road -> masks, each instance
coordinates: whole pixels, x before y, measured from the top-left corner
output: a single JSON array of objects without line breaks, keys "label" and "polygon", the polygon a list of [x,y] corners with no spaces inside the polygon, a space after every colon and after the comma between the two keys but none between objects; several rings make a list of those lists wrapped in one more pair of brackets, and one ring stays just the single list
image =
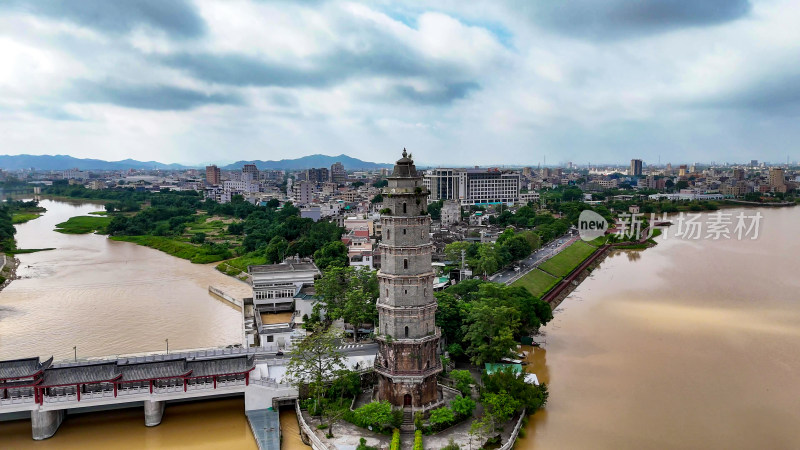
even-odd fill
[{"label": "road", "polygon": [[519,272],[512,267],[503,270],[489,277],[490,281],[500,283],[509,284],[517,279],[537,266],[542,262],[548,259],[567,247],[578,238],[577,230],[572,229],[563,235],[555,239],[546,245],[535,251],[527,258],[518,262],[514,267],[519,267]]}]

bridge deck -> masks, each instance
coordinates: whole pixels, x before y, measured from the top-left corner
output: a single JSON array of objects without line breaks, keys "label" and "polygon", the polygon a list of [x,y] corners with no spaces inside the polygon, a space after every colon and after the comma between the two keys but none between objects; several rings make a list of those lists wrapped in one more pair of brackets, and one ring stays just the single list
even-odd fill
[{"label": "bridge deck", "polygon": [[279,413],[270,408],[266,409],[246,411],[246,414],[257,443],[259,450],[280,450],[281,433],[280,426]]}]

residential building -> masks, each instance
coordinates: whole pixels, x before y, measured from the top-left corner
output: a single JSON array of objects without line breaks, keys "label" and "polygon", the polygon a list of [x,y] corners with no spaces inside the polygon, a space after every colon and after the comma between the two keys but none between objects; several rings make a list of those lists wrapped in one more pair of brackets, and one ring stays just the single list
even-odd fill
[{"label": "residential building", "polygon": [[221,185],[221,170],[215,165],[206,166],[206,183],[212,185]]},{"label": "residential building", "polygon": [[337,184],[344,184],[347,178],[347,174],[345,168],[341,162],[335,162],[330,169],[330,181]]},{"label": "residential building", "polygon": [[629,175],[634,176],[641,176],[643,172],[642,171],[642,160],[640,159],[632,159],[630,163],[630,168]]},{"label": "residential building", "polygon": [[259,170],[255,164],[245,164],[242,169],[242,181],[259,181]]},{"label": "residential building", "polygon": [[432,195],[427,201],[450,200],[457,200],[462,205],[470,205],[494,203],[514,203],[519,201],[521,181],[519,172],[503,171],[496,169],[434,169],[427,172],[423,181],[423,186],[428,187]]},{"label": "residential building", "polygon": [[293,311],[293,298],[304,284],[313,284],[315,278],[321,276],[321,272],[310,259],[289,258],[278,264],[248,266],[248,272],[250,276],[253,293],[253,303],[261,310],[272,312],[287,311]]}]

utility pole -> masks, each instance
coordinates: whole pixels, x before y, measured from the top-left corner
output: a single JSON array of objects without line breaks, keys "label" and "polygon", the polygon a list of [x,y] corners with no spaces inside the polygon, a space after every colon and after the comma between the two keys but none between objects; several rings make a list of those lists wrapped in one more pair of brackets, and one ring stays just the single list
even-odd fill
[{"label": "utility pole", "polygon": [[166,346],[166,353],[169,354],[169,342],[168,337],[166,340],[165,338]]},{"label": "utility pole", "polygon": [[74,353],[74,361],[77,362],[77,346],[75,346],[73,347]]}]

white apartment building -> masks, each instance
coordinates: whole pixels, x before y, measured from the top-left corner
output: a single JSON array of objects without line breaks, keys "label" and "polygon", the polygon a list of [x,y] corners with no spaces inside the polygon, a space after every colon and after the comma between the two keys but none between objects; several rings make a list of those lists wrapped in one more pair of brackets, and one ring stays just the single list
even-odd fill
[{"label": "white apartment building", "polygon": [[494,203],[514,203],[519,201],[521,180],[519,172],[502,171],[495,169],[451,169],[441,168],[428,171],[424,176],[423,184],[432,192],[427,201],[431,202],[441,200],[457,200],[462,205],[470,205]]}]

